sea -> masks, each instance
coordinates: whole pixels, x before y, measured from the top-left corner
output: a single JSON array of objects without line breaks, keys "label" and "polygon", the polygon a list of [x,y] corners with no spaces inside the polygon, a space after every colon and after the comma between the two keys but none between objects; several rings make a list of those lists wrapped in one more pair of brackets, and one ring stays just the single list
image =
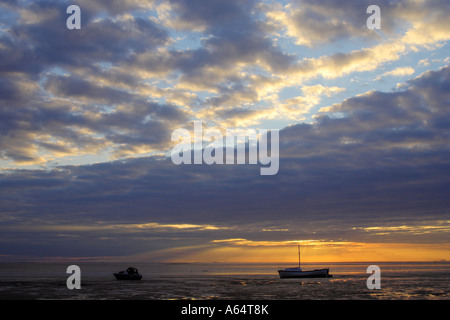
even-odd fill
[{"label": "sea", "polygon": [[[132,263],[93,262],[65,263],[18,263],[6,262],[0,263],[0,300],[229,300],[390,300],[450,300],[450,262],[437,262],[325,263],[302,263],[302,270],[330,268],[331,278],[292,279],[280,279],[277,270],[295,265],[264,263]],[[141,281],[119,281],[114,278],[113,274],[130,266],[136,267],[143,276]],[[68,289],[67,280],[71,275],[66,269],[73,263],[80,267],[80,289]],[[367,280],[372,275],[366,272],[369,265],[377,265],[380,269],[380,289],[368,289]]]}]

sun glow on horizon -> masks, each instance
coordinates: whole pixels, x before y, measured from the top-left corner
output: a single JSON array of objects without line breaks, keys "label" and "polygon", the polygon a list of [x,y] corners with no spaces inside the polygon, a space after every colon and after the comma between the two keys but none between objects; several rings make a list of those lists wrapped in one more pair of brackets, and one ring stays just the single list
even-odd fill
[{"label": "sun glow on horizon", "polygon": [[[450,260],[450,244],[421,244],[399,243],[371,243],[349,242],[323,242],[317,241],[312,244],[301,246],[301,261],[309,263],[318,262],[333,262],[400,261],[435,261]],[[169,258],[168,261],[173,262],[213,262],[258,263],[274,263],[281,262],[293,264],[298,263],[298,254],[296,245],[282,245],[273,243],[268,245],[243,244],[242,240],[230,239],[227,241],[222,241],[219,246],[206,247],[199,251],[192,252],[188,249],[178,248],[176,257]],[[296,242],[301,243],[300,241],[289,241],[292,243]]]}]

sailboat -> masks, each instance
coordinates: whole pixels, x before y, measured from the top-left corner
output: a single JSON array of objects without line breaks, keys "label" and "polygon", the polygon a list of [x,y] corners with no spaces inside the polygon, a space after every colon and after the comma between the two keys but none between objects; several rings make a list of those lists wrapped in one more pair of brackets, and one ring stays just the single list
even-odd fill
[{"label": "sailboat", "polygon": [[329,274],[329,268],[321,269],[303,271],[301,268],[300,263],[300,245],[298,245],[298,249],[299,263],[298,267],[288,268],[283,269],[279,270],[278,271],[280,278],[322,278],[331,277],[333,276]]}]

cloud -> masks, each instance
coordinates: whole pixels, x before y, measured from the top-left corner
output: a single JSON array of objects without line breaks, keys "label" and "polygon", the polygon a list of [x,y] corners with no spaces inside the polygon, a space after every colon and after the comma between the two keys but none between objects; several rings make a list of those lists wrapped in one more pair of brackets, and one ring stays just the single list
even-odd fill
[{"label": "cloud", "polygon": [[366,21],[370,15],[365,12],[369,6],[375,4],[381,8],[381,31],[390,38],[395,37],[399,30],[407,30],[402,41],[411,45],[421,45],[449,39],[445,34],[446,24],[445,17],[448,13],[449,7],[445,1],[418,1],[414,2],[400,1],[393,2],[389,1],[361,1],[344,4],[340,1],[332,0],[318,2],[307,0],[302,0],[282,5],[276,2],[265,6],[266,15],[273,25],[284,31],[286,36],[294,38],[298,45],[313,47],[320,45],[334,44],[342,40],[354,40],[360,37],[370,43],[379,38],[379,34],[370,30],[366,26]]},{"label": "cloud", "polygon": [[421,66],[429,66],[430,64],[429,60],[430,59],[427,58],[419,60],[418,65]]},{"label": "cloud", "polygon": [[[314,123],[293,125],[280,131],[280,171],[269,179],[259,175],[259,168],[251,165],[220,166],[194,165],[176,166],[164,156],[138,158],[81,166],[61,166],[52,170],[17,170],[1,174],[2,232],[4,243],[22,238],[8,253],[28,254],[32,248],[59,256],[64,252],[56,241],[61,233],[68,234],[63,240],[77,253],[89,242],[92,247],[87,254],[111,255],[115,252],[124,253],[126,246],[140,239],[152,240],[135,247],[133,253],[156,250],[164,242],[163,248],[235,239],[252,245],[281,244],[302,239],[327,242],[382,241],[378,232],[390,232],[385,241],[395,242],[442,243],[447,241],[441,226],[447,215],[449,180],[448,119],[449,66],[437,71],[427,72],[407,82],[402,89],[390,92],[371,91],[336,104]],[[398,231],[407,225],[409,234],[417,230],[416,226],[434,226],[415,233],[413,241]],[[24,248],[36,237],[46,238],[45,244]],[[326,92],[325,87],[306,87],[305,92]],[[73,235],[86,238],[80,243],[73,242]],[[260,233],[268,227],[278,231]],[[116,248],[117,241],[124,245]]]},{"label": "cloud", "polygon": [[85,8],[92,12],[99,13],[107,12],[112,15],[120,15],[125,12],[140,11],[144,11],[154,6],[156,1],[152,0],[103,0],[95,1],[83,0],[79,0],[78,3],[80,7]]},{"label": "cloud", "polygon": [[[445,219],[448,189],[449,67],[428,71],[390,90],[374,90],[364,85],[349,85],[348,78],[384,79],[375,85],[393,84],[396,76],[412,77],[415,66],[425,67],[428,62],[445,61],[449,6],[448,1],[381,2],[383,36],[365,26],[367,2],[347,4],[334,0],[284,3],[240,1],[82,1],[82,30],[72,31],[65,28],[67,2],[42,1],[34,2],[7,1],[1,2],[0,55],[0,194],[2,230],[0,241],[8,244],[8,254],[64,255],[68,252],[79,256],[127,254],[127,247],[138,242],[132,254],[173,248],[218,245],[220,239],[244,239],[252,244],[281,243],[303,239],[347,242],[380,240],[373,230],[389,234],[389,240],[442,243],[445,237],[440,228],[430,228],[412,240],[394,228],[405,226],[435,226]],[[193,119],[204,120],[205,126],[218,128],[281,125],[280,171],[269,179],[259,176],[259,168],[251,165],[227,166],[176,166],[164,156],[173,144],[169,137],[174,128],[191,128]],[[413,66],[398,63],[418,60]]]},{"label": "cloud", "polygon": [[379,80],[384,77],[389,76],[409,76],[415,73],[415,72],[414,68],[410,67],[399,67],[392,70],[386,72],[375,78],[375,80]]},{"label": "cloud", "polygon": [[345,91],[345,88],[333,87],[325,87],[321,84],[313,86],[303,86],[302,89],[303,95],[285,100],[280,106],[280,112],[287,117],[297,120],[304,119],[304,115],[309,113],[313,107],[319,104],[323,95],[329,97],[340,92]]},{"label": "cloud", "polygon": [[[392,232],[401,232],[410,233],[418,235],[437,231],[441,232],[446,233],[450,231],[450,229],[448,225],[449,221],[443,221],[436,225],[421,225],[409,226],[405,225],[395,226],[383,226],[369,227],[365,227],[359,228],[367,232],[373,232],[379,235],[384,235],[388,234]],[[360,229],[355,227],[354,229]]]},{"label": "cloud", "polygon": [[[360,1],[351,5],[347,5],[337,1],[326,1],[318,3],[313,1],[297,1],[299,2],[289,3],[283,6],[277,3],[269,7],[266,14],[272,23],[285,30],[285,35],[294,38],[296,44],[311,47],[322,44],[326,44],[348,38],[358,37],[373,38],[378,36],[372,32],[369,32],[365,26],[368,15],[365,14],[367,7],[366,2]],[[389,10],[390,4],[382,5],[383,9]],[[390,27],[388,23],[385,27]]]},{"label": "cloud", "polygon": [[[365,2],[343,7],[337,0],[319,3],[308,1],[289,4],[230,1],[198,2],[174,1],[162,3],[137,1],[107,2],[79,2],[83,9],[83,28],[72,33],[65,28],[67,2],[3,2],[5,26],[0,35],[0,75],[3,122],[13,120],[5,125],[2,158],[15,164],[44,163],[65,155],[107,152],[114,158],[134,154],[143,154],[171,147],[163,135],[182,122],[190,121],[197,114],[219,126],[259,125],[268,121],[300,121],[320,102],[319,95],[294,95],[285,100],[280,93],[286,88],[319,85],[311,81],[336,79],[354,73],[373,72],[378,68],[398,60],[412,51],[435,48],[448,38],[446,16],[448,4],[436,1],[417,4],[380,2],[383,12],[383,30],[390,38],[381,41],[365,27]],[[369,38],[362,48],[324,50],[321,56],[303,55],[285,45],[283,40],[291,37],[312,47],[318,44],[335,44],[348,39]],[[180,48],[178,40],[196,38],[196,45]],[[380,76],[395,75],[402,70],[409,74],[411,69],[393,69]],[[300,17],[303,23],[285,24]],[[145,121],[151,120],[148,128],[144,129]],[[151,133],[153,138],[143,137]],[[12,107],[19,106],[22,112]],[[33,117],[38,123],[30,122]]]}]

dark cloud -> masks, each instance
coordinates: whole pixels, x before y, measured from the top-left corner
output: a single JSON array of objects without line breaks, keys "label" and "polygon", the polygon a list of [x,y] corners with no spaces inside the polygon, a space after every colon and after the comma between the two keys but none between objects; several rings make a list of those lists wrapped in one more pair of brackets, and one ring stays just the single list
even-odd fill
[{"label": "dark cloud", "polygon": [[[72,32],[66,28],[66,20],[68,16],[65,12],[66,7],[62,5],[52,7],[47,4],[45,8],[28,8],[41,13],[47,19],[31,24],[22,24],[15,26],[11,32],[18,38],[27,41],[28,47],[33,47],[33,52],[40,64],[47,67],[52,66],[88,66],[98,62],[116,62],[125,60],[130,54],[143,52],[163,44],[167,41],[168,35],[166,31],[148,19],[137,18],[120,20],[109,17],[83,22],[82,29]],[[47,9],[48,15],[44,15]]]},{"label": "dark cloud", "polygon": [[125,91],[115,89],[111,87],[103,87],[89,81],[76,77],[55,76],[48,78],[45,84],[45,88],[52,94],[59,96],[73,98],[84,98],[88,101],[100,101],[109,105],[120,104],[132,100],[132,95]]},{"label": "dark cloud", "polygon": [[[217,91],[217,98],[207,99],[203,103],[234,105],[236,95],[249,101],[258,99],[258,95],[234,72],[226,74],[240,64],[257,65],[261,63],[273,71],[287,69],[292,62],[292,57],[282,53],[264,33],[264,29],[254,14],[255,7],[253,2],[220,1],[206,4],[202,3],[173,2],[173,14],[181,20],[206,27],[204,34],[208,36],[202,41],[202,47],[194,50],[157,50],[170,42],[168,29],[147,18],[128,15],[135,10],[146,10],[140,1],[112,2],[82,2],[82,30],[69,30],[65,27],[67,2],[37,1],[38,2],[2,4],[12,12],[20,11],[21,17],[0,34],[0,65],[2,101],[2,121],[7,122],[2,128],[5,134],[2,138],[2,157],[22,163],[44,162],[38,155],[39,148],[54,152],[70,154],[72,149],[78,152],[98,152],[106,147],[107,141],[116,145],[111,148],[119,152],[134,151],[138,148],[157,148],[168,142],[167,136],[173,126],[189,119],[189,113],[175,104],[154,102],[145,93],[155,88],[146,81],[146,76],[136,77],[138,72],[174,74],[180,72],[179,83],[206,85]],[[95,137],[82,133],[86,129],[95,133]]]},{"label": "dark cloud", "polygon": [[86,9],[93,14],[102,14],[107,13],[111,15],[120,15],[125,13],[145,10],[147,7],[152,5],[156,1],[152,0],[140,1],[142,0],[98,0],[94,1],[86,0],[78,0],[77,4],[84,9]]},{"label": "dark cloud", "polygon": [[[71,113],[71,106],[66,103],[47,105],[38,103],[26,108],[2,108],[0,114],[5,125],[0,129],[3,133],[0,143],[5,158],[11,158],[19,162],[32,162],[36,160],[35,147],[39,146],[50,151],[57,151],[69,154],[77,153],[81,150],[87,152],[105,149],[111,143],[115,144],[114,150],[120,154],[125,151],[144,146],[158,148],[165,146],[170,140],[170,134],[174,127],[185,121],[187,117],[185,113],[172,105],[162,105],[141,100],[130,100],[123,111],[105,112],[100,108],[82,111],[78,113]],[[82,133],[86,128],[90,132],[97,132],[98,136]],[[63,141],[65,145],[57,144],[58,140]],[[91,116],[93,110],[97,112],[95,116]],[[48,139],[49,135],[54,139]]]},{"label": "dark cloud", "polygon": [[[270,38],[267,34],[263,24],[258,19],[253,11],[257,10],[254,1],[216,1],[212,2],[196,1],[171,1],[173,8],[172,19],[188,30],[200,27],[205,28],[201,32],[205,35],[200,48],[190,50],[165,52],[163,56],[157,55],[153,56],[137,57],[132,61],[134,66],[139,65],[154,70],[182,70],[182,82],[190,82],[199,75],[208,77],[205,70],[211,67],[224,71],[243,63],[255,66],[262,64],[274,72],[286,71],[294,62],[294,57],[282,52]],[[239,82],[238,78],[232,80]]]},{"label": "dark cloud", "polygon": [[[51,229],[50,225],[83,226],[88,230],[67,229],[66,233],[76,237],[85,236],[89,239],[110,238],[109,242],[102,242],[85,252],[113,254],[116,242],[129,243],[140,237],[151,239],[149,247],[138,247],[143,250],[157,245],[161,239],[184,239],[188,242],[209,241],[220,234],[222,238],[239,237],[244,231],[246,238],[259,237],[254,221],[260,221],[258,227],[275,226],[288,229],[288,233],[273,233],[274,239],[300,236],[354,239],[355,235],[364,236],[353,228],[406,221],[413,224],[444,220],[448,218],[450,169],[448,143],[448,126],[436,125],[435,119],[448,118],[448,67],[411,80],[402,90],[388,93],[372,92],[345,101],[333,107],[336,111],[347,112],[344,118],[323,117],[313,124],[304,124],[288,127],[280,132],[280,170],[276,176],[259,176],[259,165],[200,165],[174,165],[169,158],[159,157],[132,159],[86,166],[64,166],[51,171],[15,171],[1,176],[1,199],[5,233],[11,232],[11,228],[18,228],[14,235],[22,234],[24,243],[27,235],[23,228],[35,236],[42,233],[47,237],[54,237],[66,229]],[[126,224],[152,223],[164,224],[183,223],[211,225],[232,228],[193,234],[185,230],[160,232],[152,229],[147,233],[126,231],[115,227]],[[443,241],[439,236],[420,236],[420,242]],[[51,247],[51,240],[44,243],[49,252],[61,253],[59,246]],[[63,240],[75,249],[83,244],[82,240],[77,246],[68,235]],[[373,114],[369,119],[360,115],[368,110]],[[14,249],[24,254],[29,252],[18,245]],[[402,101],[416,101],[416,104],[402,104]],[[428,120],[419,126],[418,119]]]},{"label": "dark cloud", "polygon": [[[373,14],[365,12],[370,5],[376,5],[380,8],[381,30],[383,37],[394,37],[398,30],[404,31],[413,23],[420,19],[420,15],[427,15],[429,19],[434,19],[450,9],[447,2],[440,0],[415,3],[404,1],[377,0],[349,1],[344,2],[337,0],[316,1],[312,0],[299,0],[290,2],[284,9],[274,6],[279,12],[283,12],[283,16],[275,17],[273,19],[288,30],[288,34],[294,38],[298,44],[313,47],[320,45],[336,44],[340,41],[359,38],[367,42],[381,39],[381,34],[367,29],[366,25],[367,19]],[[338,45],[333,48],[340,48]]]},{"label": "dark cloud", "polygon": [[213,33],[223,33],[229,28],[231,32],[242,31],[247,31],[241,29],[243,26],[254,27],[254,25],[250,18],[251,12],[254,8],[256,2],[252,0],[241,1],[235,0],[230,1],[222,0],[211,2],[207,2],[199,0],[190,1],[188,0],[171,0],[170,2],[177,17],[187,24],[191,24],[193,26],[203,26]]},{"label": "dark cloud", "polygon": [[[137,93],[135,89],[144,87],[141,81],[120,69],[120,65],[133,55],[151,50],[167,42],[168,32],[149,19],[128,17],[98,17],[102,10],[101,4],[82,6],[82,30],[70,31],[65,27],[67,2],[38,1],[29,3],[8,3],[8,10],[21,10],[22,18],[0,34],[0,88],[2,135],[0,143],[2,159],[11,159],[19,163],[41,163],[46,160],[38,155],[39,149],[65,154],[98,152],[106,147],[107,139],[117,144],[115,150],[120,150],[119,154],[140,147],[156,148],[167,141],[172,126],[187,119],[186,112],[170,104],[161,104]],[[126,3],[111,3],[107,10],[117,11],[134,6],[137,2],[130,1]],[[83,130],[95,131],[97,136],[87,135]],[[107,83],[100,84],[97,79],[108,79]],[[114,109],[121,104],[122,110]]]}]

